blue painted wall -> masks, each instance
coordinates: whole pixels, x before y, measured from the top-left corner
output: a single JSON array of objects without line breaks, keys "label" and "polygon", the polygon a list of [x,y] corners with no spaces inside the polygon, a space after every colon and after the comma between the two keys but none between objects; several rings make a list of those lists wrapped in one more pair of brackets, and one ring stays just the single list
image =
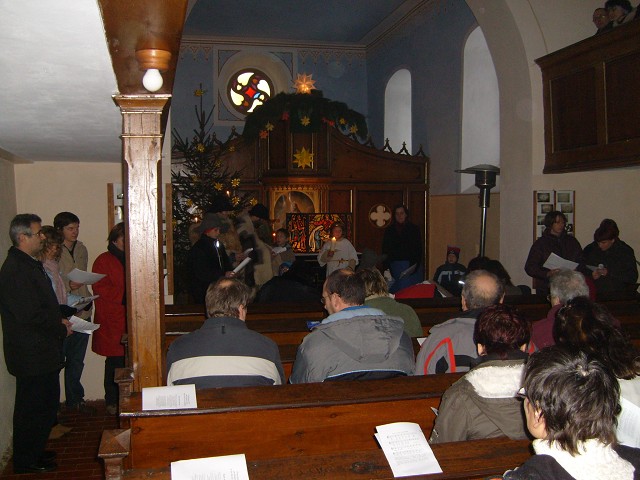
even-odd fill
[{"label": "blue painted wall", "polygon": [[400,68],[407,68],[412,74],[412,137],[414,154],[421,143],[426,154],[431,157],[431,194],[456,194],[459,177],[453,170],[459,168],[460,154],[462,84],[462,52],[467,35],[478,24],[465,2],[458,0],[449,0],[431,3],[413,17],[406,25],[372,48],[367,54],[368,90],[368,123],[370,132],[377,146],[384,142],[384,93],[388,79]]},{"label": "blue painted wall", "polygon": [[[288,48],[290,55],[293,59],[293,79],[299,73],[312,74],[317,86],[326,98],[347,103],[349,107],[365,115],[367,114],[367,87],[366,62],[364,53],[353,50]],[[221,63],[229,58],[229,50],[234,50],[227,46],[218,48],[209,46],[206,50],[204,47],[194,48],[195,52],[188,48],[183,48],[177,66],[172,104],[172,125],[182,136],[191,135],[197,121],[194,112],[194,105],[200,100],[193,95],[200,83],[207,92],[203,99],[205,109],[209,110],[215,104],[224,107],[217,97],[219,86],[214,83],[215,75],[219,57]],[[214,129],[219,139],[226,140],[231,132],[231,126],[222,124],[217,119],[226,119],[229,115],[223,111],[219,114],[214,114]],[[240,53],[259,50],[267,52],[267,48],[252,47],[245,49],[237,49]],[[238,133],[242,132],[243,122],[234,122]],[[290,92],[294,91],[292,82]]]}]

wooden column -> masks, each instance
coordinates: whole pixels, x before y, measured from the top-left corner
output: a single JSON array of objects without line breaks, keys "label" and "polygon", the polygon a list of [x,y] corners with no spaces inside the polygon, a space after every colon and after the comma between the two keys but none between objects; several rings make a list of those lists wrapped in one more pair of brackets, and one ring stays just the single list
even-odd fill
[{"label": "wooden column", "polygon": [[163,385],[165,364],[163,344],[164,338],[164,328],[162,320],[164,312],[163,289],[161,209],[162,184],[160,165],[162,145],[162,115],[171,95],[117,95],[113,97],[121,111],[123,119],[122,142],[123,146],[126,233],[127,284],[128,353],[134,377],[133,390],[138,391],[144,388]]}]

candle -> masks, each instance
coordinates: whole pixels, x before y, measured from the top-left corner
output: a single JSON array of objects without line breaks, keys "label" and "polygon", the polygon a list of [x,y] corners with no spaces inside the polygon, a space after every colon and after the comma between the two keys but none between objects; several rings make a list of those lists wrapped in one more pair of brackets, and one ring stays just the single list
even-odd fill
[{"label": "candle", "polygon": [[331,246],[330,250],[335,251],[336,243],[336,237],[332,237],[331,240]]}]

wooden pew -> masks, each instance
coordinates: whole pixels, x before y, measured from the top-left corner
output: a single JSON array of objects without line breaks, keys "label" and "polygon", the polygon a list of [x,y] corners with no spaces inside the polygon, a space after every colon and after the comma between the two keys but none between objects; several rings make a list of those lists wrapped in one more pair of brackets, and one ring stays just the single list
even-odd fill
[{"label": "wooden pew", "polygon": [[[244,452],[250,461],[364,450],[377,447],[372,435],[377,425],[399,421],[420,423],[428,438],[432,429],[435,416],[431,407],[437,408],[443,393],[462,374],[447,374],[428,376],[404,377],[375,381],[334,382],[266,387],[223,388],[197,391],[198,409],[171,411],[142,411],[141,394],[121,392],[120,407],[120,427],[130,431],[130,453],[126,458],[127,469],[161,468],[176,460],[230,454]],[[124,456],[114,463],[124,462]]]},{"label": "wooden pew", "polygon": [[[311,320],[320,321],[325,315],[321,304],[280,304],[258,305],[248,305],[247,326],[273,339],[280,345],[299,345],[308,332],[307,321]],[[459,315],[461,310],[460,298],[435,298],[431,299],[405,299],[399,300],[413,307],[420,319],[423,329],[423,334],[427,336],[431,327]],[[606,306],[621,323],[624,330],[634,339],[640,339],[640,307],[639,294],[635,293],[608,294],[600,296],[597,301]],[[203,305],[166,305],[165,326],[168,344],[178,335],[192,331],[202,325],[205,318]],[[525,317],[532,321],[545,318],[550,307],[545,297],[536,295],[506,296],[505,303],[516,306]]]},{"label": "wooden pew", "polygon": [[[295,458],[287,457],[253,461],[247,460],[248,472],[251,480],[271,480],[275,479],[290,480],[304,479],[309,480],[390,480],[395,479],[384,455],[379,448],[361,451],[351,451],[326,454],[313,454]],[[443,472],[442,474],[413,476],[408,478],[419,480],[464,480],[481,480],[493,475],[499,475],[524,463],[532,454],[529,440],[511,440],[504,437],[500,438],[431,445]],[[150,479],[163,480],[171,480],[169,467],[155,469],[136,469],[125,471],[118,477],[106,477],[112,480],[146,480]]]}]

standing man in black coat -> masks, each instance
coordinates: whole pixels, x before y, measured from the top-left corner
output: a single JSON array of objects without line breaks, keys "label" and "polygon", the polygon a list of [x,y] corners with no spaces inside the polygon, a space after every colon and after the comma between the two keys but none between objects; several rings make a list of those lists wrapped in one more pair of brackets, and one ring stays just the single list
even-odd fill
[{"label": "standing man in black coat", "polygon": [[40,262],[34,258],[42,248],[44,238],[41,232],[41,218],[32,214],[19,214],[11,222],[9,235],[13,244],[0,271],[0,313],[2,321],[4,354],[8,372],[16,378],[16,389],[13,422],[13,460],[15,473],[38,473],[56,469],[55,452],[44,450],[51,428],[55,424],[60,394],[59,376],[64,360],[62,349],[63,339],[71,333],[71,325],[62,315],[50,280]]}]

